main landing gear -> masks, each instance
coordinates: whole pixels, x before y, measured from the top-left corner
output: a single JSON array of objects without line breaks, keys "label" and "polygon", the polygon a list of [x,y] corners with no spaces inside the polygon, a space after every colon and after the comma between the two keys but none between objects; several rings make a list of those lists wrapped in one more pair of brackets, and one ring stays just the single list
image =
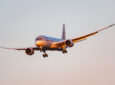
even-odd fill
[{"label": "main landing gear", "polygon": [[62,50],[63,55],[65,53],[67,53],[67,50]]},{"label": "main landing gear", "polygon": [[42,50],[42,45],[40,48],[40,52],[44,52],[43,57],[45,57],[43,58],[48,57],[48,53],[47,55],[46,52],[43,48]]},{"label": "main landing gear", "polygon": [[49,56],[47,55],[49,54],[44,53],[43,56],[44,58]]},{"label": "main landing gear", "polygon": [[48,57],[48,53],[47,55],[45,50],[43,50],[44,54],[43,55],[44,59],[46,57]]}]

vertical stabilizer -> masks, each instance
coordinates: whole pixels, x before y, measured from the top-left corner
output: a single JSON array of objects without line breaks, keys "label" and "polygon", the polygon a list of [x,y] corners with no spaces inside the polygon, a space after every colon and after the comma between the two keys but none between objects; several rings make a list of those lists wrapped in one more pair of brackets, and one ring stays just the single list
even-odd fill
[{"label": "vertical stabilizer", "polygon": [[65,40],[66,39],[65,28],[65,24],[63,24],[62,36],[62,39]]}]

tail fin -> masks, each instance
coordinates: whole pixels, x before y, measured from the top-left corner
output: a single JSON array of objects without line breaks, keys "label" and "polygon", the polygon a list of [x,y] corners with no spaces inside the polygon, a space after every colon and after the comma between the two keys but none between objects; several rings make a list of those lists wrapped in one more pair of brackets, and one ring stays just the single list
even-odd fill
[{"label": "tail fin", "polygon": [[63,24],[62,36],[62,39],[65,40],[66,39],[65,28],[65,24]]}]

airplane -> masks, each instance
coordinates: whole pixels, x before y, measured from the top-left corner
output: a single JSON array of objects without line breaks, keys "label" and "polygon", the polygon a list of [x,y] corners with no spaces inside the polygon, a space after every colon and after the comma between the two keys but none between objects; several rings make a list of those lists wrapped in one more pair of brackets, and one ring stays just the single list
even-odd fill
[{"label": "airplane", "polygon": [[56,38],[42,35],[36,37],[35,42],[36,47],[35,45],[35,47],[21,48],[12,48],[0,47],[5,49],[20,50],[25,50],[25,53],[28,55],[33,55],[35,50],[40,50],[38,51],[43,52],[43,56],[44,58],[49,56],[48,55],[46,52],[47,50],[54,51],[62,51],[63,54],[68,52],[67,51],[66,49],[69,47],[73,47],[75,45],[73,44],[81,41],[86,40],[86,38],[87,38],[98,33],[99,32],[111,27],[115,25],[115,24],[110,25],[100,29],[101,30],[98,30],[88,34],[75,38],[70,39],[66,39],[65,26],[65,24],[63,24],[62,34],[62,38],[58,39],[60,38]]}]

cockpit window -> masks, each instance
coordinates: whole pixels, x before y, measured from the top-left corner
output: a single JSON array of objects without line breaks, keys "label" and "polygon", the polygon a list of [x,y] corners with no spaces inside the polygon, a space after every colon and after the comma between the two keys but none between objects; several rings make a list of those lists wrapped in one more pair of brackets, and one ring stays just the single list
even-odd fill
[{"label": "cockpit window", "polygon": [[40,37],[36,38],[36,40],[43,40],[41,39],[43,38]]}]

